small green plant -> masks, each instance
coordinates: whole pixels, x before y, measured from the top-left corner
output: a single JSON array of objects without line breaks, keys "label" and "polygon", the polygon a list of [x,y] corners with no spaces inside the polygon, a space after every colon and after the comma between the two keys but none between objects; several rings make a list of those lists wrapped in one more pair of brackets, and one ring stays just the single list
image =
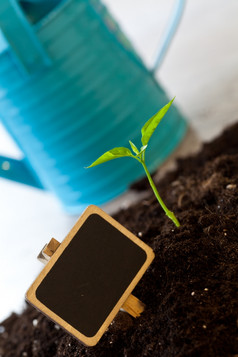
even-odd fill
[{"label": "small green plant", "polygon": [[[145,123],[141,130],[141,141],[142,145],[140,151],[133,142],[129,141],[132,151],[125,147],[117,147],[110,150],[106,152],[102,155],[87,168],[90,168],[111,160],[118,158],[125,157],[130,157],[138,161],[142,165],[144,169],[152,189],[158,201],[163,209],[165,213],[174,223],[177,227],[181,226],[178,220],[175,216],[174,213],[167,208],[159,194],[148,169],[145,162],[145,153],[148,146],[149,141],[152,135],[162,119],[165,115],[172,104],[175,98],[174,97],[171,101],[162,108],[153,116]],[[133,151],[135,155],[131,152]]]}]

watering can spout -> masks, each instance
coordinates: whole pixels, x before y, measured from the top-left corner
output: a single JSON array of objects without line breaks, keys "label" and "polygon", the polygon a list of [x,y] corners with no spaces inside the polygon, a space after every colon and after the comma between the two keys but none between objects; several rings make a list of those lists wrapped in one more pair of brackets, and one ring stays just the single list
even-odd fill
[{"label": "watering can spout", "polygon": [[45,189],[44,188],[40,181],[38,180],[27,166],[24,159],[20,160],[18,160],[2,156],[0,156],[0,177],[6,178],[7,179],[25,184],[31,186],[41,189]]}]

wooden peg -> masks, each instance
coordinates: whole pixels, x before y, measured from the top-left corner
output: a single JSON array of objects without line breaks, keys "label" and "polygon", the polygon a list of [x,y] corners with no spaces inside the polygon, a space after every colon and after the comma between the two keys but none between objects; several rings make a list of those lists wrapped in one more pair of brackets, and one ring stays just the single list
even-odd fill
[{"label": "wooden peg", "polygon": [[43,252],[50,257],[52,257],[52,256],[56,251],[60,245],[60,243],[54,238],[52,238],[48,244],[43,248]]},{"label": "wooden peg", "polygon": [[46,264],[47,263],[58,248],[60,245],[60,244],[56,239],[52,238],[49,243],[45,245],[39,254],[37,258],[40,261],[44,264]]},{"label": "wooden peg", "polygon": [[128,313],[135,318],[139,317],[144,310],[145,308],[145,304],[143,303],[137,298],[134,295],[130,294],[127,299],[122,306],[122,309],[126,311]]}]

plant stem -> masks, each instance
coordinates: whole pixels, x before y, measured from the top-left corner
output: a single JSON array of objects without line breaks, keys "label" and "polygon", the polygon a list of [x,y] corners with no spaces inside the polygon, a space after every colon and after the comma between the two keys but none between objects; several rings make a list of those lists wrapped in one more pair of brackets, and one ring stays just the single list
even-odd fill
[{"label": "plant stem", "polygon": [[176,227],[180,227],[180,223],[179,222],[172,211],[171,211],[167,208],[159,194],[157,189],[149,172],[145,163],[143,159],[141,160],[137,160],[140,161],[144,169],[148,179],[151,187],[157,199],[164,211],[167,216],[173,221],[176,226]]}]

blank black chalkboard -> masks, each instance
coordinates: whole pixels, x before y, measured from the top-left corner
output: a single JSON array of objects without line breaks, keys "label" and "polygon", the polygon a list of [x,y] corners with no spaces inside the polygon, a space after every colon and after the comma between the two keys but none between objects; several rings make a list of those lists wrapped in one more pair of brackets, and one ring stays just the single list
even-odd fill
[{"label": "blank black chalkboard", "polygon": [[[48,309],[46,314],[50,315],[49,311],[53,313],[53,319],[57,321],[56,316],[60,317],[60,322],[64,321],[66,325],[71,327],[70,332],[77,330],[82,335],[90,339],[99,333],[102,326],[121,298],[142,268],[146,269],[146,264],[148,260],[148,252],[145,245],[136,236],[134,241],[132,235],[128,238],[127,232],[124,228],[120,229],[119,223],[114,224],[115,220],[108,219],[105,213],[96,208],[96,212],[89,214],[77,230],[74,226],[73,234],[63,251],[58,253],[61,247],[56,251],[59,255],[49,271],[42,277],[36,287],[33,283],[35,301],[32,301],[31,297],[27,296],[28,300],[39,308],[39,303]],[[142,244],[138,245],[139,240]]]}]

